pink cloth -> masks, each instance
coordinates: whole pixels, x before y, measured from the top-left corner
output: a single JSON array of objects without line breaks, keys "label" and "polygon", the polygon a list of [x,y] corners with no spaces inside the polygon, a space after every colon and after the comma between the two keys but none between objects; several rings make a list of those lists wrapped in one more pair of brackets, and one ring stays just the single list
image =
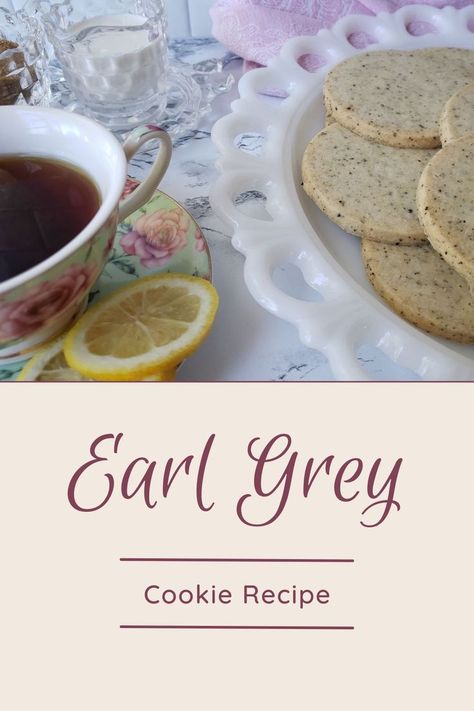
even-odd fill
[{"label": "pink cloth", "polygon": [[[211,15],[213,22],[213,33],[218,40],[238,55],[258,64],[266,64],[270,58],[279,53],[281,47],[285,41],[294,36],[316,34],[320,29],[332,26],[337,19],[348,14],[359,14],[372,15],[384,11],[392,12],[405,5],[414,4],[408,0],[218,0],[211,9]],[[439,7],[450,5],[461,8],[474,3],[470,0],[459,0],[452,2],[445,0],[420,0],[421,3]]]}]

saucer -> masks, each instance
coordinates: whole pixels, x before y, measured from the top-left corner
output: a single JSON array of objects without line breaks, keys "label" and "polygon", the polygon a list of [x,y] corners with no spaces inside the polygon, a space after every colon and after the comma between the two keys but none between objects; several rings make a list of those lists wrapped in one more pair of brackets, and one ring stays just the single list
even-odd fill
[{"label": "saucer", "polygon": [[[146,113],[136,118],[136,120],[123,123],[122,119],[106,121],[102,124],[118,136],[126,136],[130,130],[138,125],[157,124],[168,132],[174,142],[195,130],[203,117],[212,111],[212,104],[217,97],[230,91],[235,83],[234,76],[226,70],[227,55],[222,59],[212,59],[193,64],[173,58],[168,59],[169,69],[167,79],[167,103],[165,109],[157,114],[157,108],[153,107]],[[77,100],[67,84],[62,69],[54,59],[49,68],[51,84],[51,95],[50,106],[90,116],[97,121],[102,122],[100,118],[92,114]]]},{"label": "saucer", "polygon": [[[211,260],[208,245],[200,228],[188,212],[170,196],[158,190],[147,203],[118,226],[112,250],[102,273],[90,292],[88,306],[117,288],[140,277],[169,272],[187,274],[211,280],[212,275]],[[0,381],[14,380],[27,361],[23,361],[0,367]],[[139,185],[137,181],[128,178],[123,197],[127,196]]]}]

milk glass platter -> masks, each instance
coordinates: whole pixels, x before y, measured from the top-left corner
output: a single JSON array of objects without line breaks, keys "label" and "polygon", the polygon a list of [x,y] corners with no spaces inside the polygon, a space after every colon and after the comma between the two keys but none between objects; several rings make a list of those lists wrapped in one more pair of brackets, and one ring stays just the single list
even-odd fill
[{"label": "milk glass platter", "polygon": [[[262,307],[295,326],[303,343],[324,353],[328,358],[336,378],[342,380],[365,380],[369,377],[358,361],[358,355],[365,346],[378,348],[398,365],[426,380],[474,380],[474,347],[457,344],[427,335],[395,315],[376,294],[366,278],[361,257],[359,239],[344,232],[330,221],[303,192],[300,166],[305,148],[311,139],[324,125],[323,82],[328,71],[339,62],[361,51],[449,46],[474,49],[474,5],[460,10],[449,7],[438,9],[424,5],[410,5],[392,14],[383,13],[376,16],[346,16],[331,29],[319,32],[317,36],[296,38],[289,41],[268,67],[248,72],[239,83],[240,98],[233,103],[231,114],[218,121],[213,130],[213,139],[220,153],[219,167],[222,175],[215,184],[211,197],[213,208],[233,229],[233,244],[246,258],[244,276],[248,289]],[[303,300],[274,278],[278,269],[287,265],[296,267],[305,283],[313,289],[314,299]],[[251,191],[265,199],[265,213],[251,215],[242,211],[239,197]]]}]

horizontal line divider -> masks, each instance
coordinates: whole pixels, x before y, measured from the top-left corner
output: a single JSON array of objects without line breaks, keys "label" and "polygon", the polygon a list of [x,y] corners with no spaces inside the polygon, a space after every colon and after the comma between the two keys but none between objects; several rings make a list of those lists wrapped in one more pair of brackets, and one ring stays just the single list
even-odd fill
[{"label": "horizontal line divider", "polygon": [[343,564],[350,563],[354,563],[355,559],[329,559],[331,558],[317,559],[273,558],[139,558],[121,557],[120,562],[187,562],[191,563],[195,562],[204,563],[318,563],[322,564],[329,563],[339,563]]},{"label": "horizontal line divider", "polygon": [[251,630],[309,630],[350,631],[354,630],[354,626],[305,626],[299,625],[295,626],[283,625],[216,625],[120,625],[120,629],[133,630],[149,630],[153,629],[160,630]]}]

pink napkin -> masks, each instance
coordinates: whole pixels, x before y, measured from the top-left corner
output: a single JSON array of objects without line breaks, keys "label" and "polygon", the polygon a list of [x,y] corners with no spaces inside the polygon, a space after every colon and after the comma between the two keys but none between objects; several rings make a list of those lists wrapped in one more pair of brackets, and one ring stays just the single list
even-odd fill
[{"label": "pink napkin", "polygon": [[[330,27],[336,20],[345,15],[354,13],[372,15],[384,11],[392,12],[405,5],[412,4],[409,0],[218,0],[211,9],[214,36],[223,44],[240,56],[259,64],[266,64],[271,57],[279,53],[281,47],[287,39],[295,36],[316,34],[320,29]],[[444,0],[420,0],[421,4],[426,4],[436,7],[451,5],[460,8],[474,3],[470,0],[458,0],[451,2]],[[416,34],[418,28],[414,27],[412,32]],[[419,34],[424,30],[420,26]]]}]

